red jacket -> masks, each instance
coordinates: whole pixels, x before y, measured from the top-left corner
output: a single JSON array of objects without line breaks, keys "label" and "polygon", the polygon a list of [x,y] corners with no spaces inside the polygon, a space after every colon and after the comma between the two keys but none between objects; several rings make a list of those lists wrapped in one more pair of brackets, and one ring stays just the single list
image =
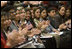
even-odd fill
[{"label": "red jacket", "polygon": [[1,48],[9,48],[6,44],[6,42],[4,38],[2,32],[1,35]]}]

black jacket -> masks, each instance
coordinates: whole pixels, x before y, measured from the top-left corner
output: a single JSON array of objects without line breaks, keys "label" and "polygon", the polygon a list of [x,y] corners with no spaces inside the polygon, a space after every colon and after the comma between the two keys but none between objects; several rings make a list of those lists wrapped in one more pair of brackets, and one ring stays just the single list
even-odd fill
[{"label": "black jacket", "polygon": [[50,16],[47,17],[48,20],[50,20],[50,24],[56,29],[59,28],[59,24],[60,25],[62,20],[61,19],[59,15],[57,15],[53,18]]}]

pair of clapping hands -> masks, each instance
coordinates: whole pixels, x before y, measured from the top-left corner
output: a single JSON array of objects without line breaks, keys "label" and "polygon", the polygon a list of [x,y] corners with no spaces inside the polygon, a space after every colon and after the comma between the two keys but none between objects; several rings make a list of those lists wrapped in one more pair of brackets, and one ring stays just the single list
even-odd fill
[{"label": "pair of clapping hands", "polygon": [[30,22],[30,24],[26,24],[25,22],[21,22],[23,23],[19,26],[19,30],[21,30],[25,28],[29,30],[29,29],[33,28],[33,26]]},{"label": "pair of clapping hands", "polygon": [[[19,33],[24,34],[22,35],[26,35],[30,37],[35,36],[33,35],[38,34],[42,32],[37,28],[32,28],[34,26],[30,25],[26,25],[24,22],[23,25],[22,23],[20,28],[19,26]],[[33,29],[29,30],[31,28]]]},{"label": "pair of clapping hands", "polygon": [[29,33],[28,36],[30,37],[34,37],[32,36],[37,35],[41,33],[41,29],[40,31],[38,28],[34,28],[32,29],[27,33]]},{"label": "pair of clapping hands", "polygon": [[27,29],[25,28],[21,30],[21,32],[14,30],[12,32],[7,34],[7,44],[5,45],[12,47],[16,46],[17,45],[22,42],[25,42],[26,40],[25,36],[27,33]]},{"label": "pair of clapping hands", "polygon": [[43,29],[45,29],[49,24],[50,26],[50,21],[49,20],[45,21],[43,19],[43,21],[39,23],[38,28]]},{"label": "pair of clapping hands", "polygon": [[71,28],[71,19],[69,19],[69,20],[59,26],[60,31],[61,30],[64,29]]}]

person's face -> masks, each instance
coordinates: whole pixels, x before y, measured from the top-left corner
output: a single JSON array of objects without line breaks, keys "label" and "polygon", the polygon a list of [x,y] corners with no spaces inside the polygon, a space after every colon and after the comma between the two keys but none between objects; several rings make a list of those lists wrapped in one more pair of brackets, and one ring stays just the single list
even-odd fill
[{"label": "person's face", "polygon": [[20,13],[20,10],[17,10],[16,13]]},{"label": "person's face", "polygon": [[33,13],[33,10],[31,10],[31,13]]},{"label": "person's face", "polygon": [[31,13],[33,19],[34,17],[33,10],[31,10]]},{"label": "person's face", "polygon": [[38,19],[40,16],[40,9],[37,9],[35,12],[35,15]]},{"label": "person's face", "polygon": [[70,10],[66,10],[66,16],[70,16]]},{"label": "person's face", "polygon": [[51,10],[49,14],[48,12],[48,15],[54,17],[56,13],[55,10]]},{"label": "person's face", "polygon": [[20,16],[20,14],[17,14],[15,17],[16,20],[19,20]]},{"label": "person's face", "polygon": [[41,15],[43,18],[47,15],[46,10],[43,10],[41,13]]},{"label": "person's face", "polygon": [[11,24],[11,20],[9,18],[8,22],[9,26]]},{"label": "person's face", "polygon": [[20,19],[24,19],[26,15],[26,13],[24,12],[20,14]]},{"label": "person's face", "polygon": [[4,21],[4,23],[6,26],[10,26],[11,22],[10,18],[9,20]]},{"label": "person's face", "polygon": [[26,14],[26,19],[30,19],[30,11],[27,11]]},{"label": "person's face", "polygon": [[8,22],[8,20],[5,20],[4,23],[6,26]]},{"label": "person's face", "polygon": [[15,14],[17,13],[13,12],[13,16],[12,14],[8,16],[10,17],[8,18],[15,18]]},{"label": "person's face", "polygon": [[24,8],[23,10],[22,8],[21,12],[25,12]]},{"label": "person's face", "polygon": [[60,15],[62,15],[62,17],[65,13],[65,7],[61,7],[61,9],[59,11]]}]

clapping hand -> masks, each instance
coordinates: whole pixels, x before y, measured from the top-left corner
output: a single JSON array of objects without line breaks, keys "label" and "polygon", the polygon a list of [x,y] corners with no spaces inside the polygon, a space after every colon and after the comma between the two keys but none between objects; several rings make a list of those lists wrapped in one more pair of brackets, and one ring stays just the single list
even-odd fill
[{"label": "clapping hand", "polygon": [[60,25],[59,28],[60,30],[68,28],[67,27],[64,23]]},{"label": "clapping hand", "polygon": [[19,44],[20,43],[25,41],[25,39],[24,35],[23,35],[17,31],[15,30],[12,31],[12,32],[7,35],[7,45],[11,47],[13,47]]}]

